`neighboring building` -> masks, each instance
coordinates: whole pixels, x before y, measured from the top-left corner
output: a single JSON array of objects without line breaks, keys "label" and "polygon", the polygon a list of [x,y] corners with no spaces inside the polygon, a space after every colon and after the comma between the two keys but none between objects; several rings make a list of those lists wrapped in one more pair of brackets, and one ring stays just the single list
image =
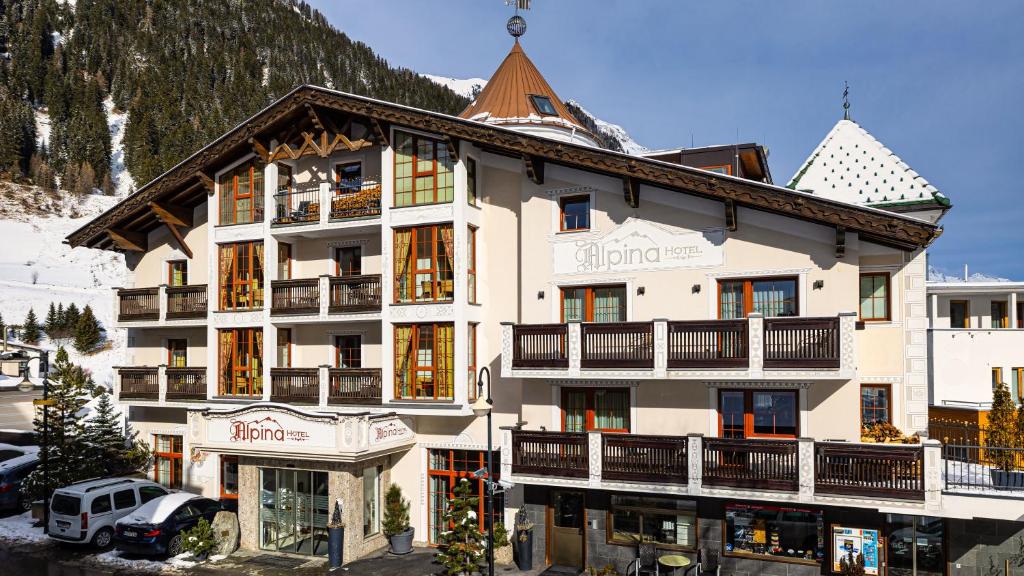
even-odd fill
[{"label": "neighboring building", "polygon": [[[535,559],[575,569],[612,562],[623,570],[641,537],[690,555],[699,548],[723,552],[727,572],[822,574],[838,562],[833,545],[855,538],[896,574],[938,574],[952,557],[947,544],[969,524],[944,518],[1021,516],[997,501],[942,493],[939,445],[867,446],[858,443],[863,419],[889,421],[909,433],[927,430],[925,249],[942,231],[934,223],[732,176],[593,147],[517,44],[462,119],[311,86],[300,86],[68,237],[70,244],[125,252],[134,286],[116,293],[132,366],[121,368],[118,391],[136,430],[155,443],[157,480],[238,502],[243,548],[325,554],[329,505],[343,499],[348,560],[379,550],[381,495],[388,482],[398,483],[410,501],[417,542],[436,544],[454,483],[469,478],[478,494],[483,484],[474,474],[493,450],[502,479],[516,483],[497,508],[506,523],[521,508],[534,520]],[[491,446],[483,419],[472,416],[476,372],[490,368],[497,427]],[[532,72],[502,78],[507,65]]]},{"label": "neighboring building", "polygon": [[769,184],[773,184],[767,161],[767,151],[764,147],[754,143],[743,144],[697,147],[650,151],[642,154],[644,157],[696,168],[725,175],[734,176]]}]

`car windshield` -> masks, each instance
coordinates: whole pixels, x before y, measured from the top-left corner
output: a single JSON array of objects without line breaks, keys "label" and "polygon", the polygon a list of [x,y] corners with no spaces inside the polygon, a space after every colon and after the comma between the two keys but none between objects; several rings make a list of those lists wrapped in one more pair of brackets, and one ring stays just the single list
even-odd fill
[{"label": "car windshield", "polygon": [[51,509],[54,513],[69,516],[75,516],[79,514],[80,510],[80,500],[78,497],[58,493],[53,496],[51,503]]},{"label": "car windshield", "polygon": [[6,461],[24,455],[24,452],[15,450],[7,449],[0,449],[0,462]]}]

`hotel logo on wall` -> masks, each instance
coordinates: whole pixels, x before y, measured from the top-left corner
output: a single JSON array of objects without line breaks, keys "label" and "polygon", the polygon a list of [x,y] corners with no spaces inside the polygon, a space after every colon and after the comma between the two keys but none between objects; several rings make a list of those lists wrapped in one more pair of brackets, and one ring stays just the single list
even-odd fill
[{"label": "hotel logo on wall", "polygon": [[207,432],[207,443],[234,446],[248,446],[278,450],[299,449],[333,449],[336,445],[336,423],[330,419],[317,419],[296,415],[284,410],[272,409],[260,407],[221,417],[208,417]]},{"label": "hotel logo on wall", "polygon": [[555,274],[614,273],[635,271],[711,267],[724,264],[724,230],[693,231],[633,218],[628,218],[623,224],[597,239],[571,240],[553,243],[553,262]]}]

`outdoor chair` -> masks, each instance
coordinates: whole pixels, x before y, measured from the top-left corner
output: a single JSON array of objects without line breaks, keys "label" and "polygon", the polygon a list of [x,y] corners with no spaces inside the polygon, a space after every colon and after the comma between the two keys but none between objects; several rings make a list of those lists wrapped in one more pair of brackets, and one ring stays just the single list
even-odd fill
[{"label": "outdoor chair", "polygon": [[719,551],[703,548],[698,551],[697,562],[695,566],[695,572],[693,576],[700,576],[709,575],[720,576],[721,570]]},{"label": "outdoor chair", "polygon": [[631,562],[626,571],[627,575],[638,576],[649,574],[659,575],[659,569],[656,544],[648,542],[640,542],[637,548],[637,557]]}]

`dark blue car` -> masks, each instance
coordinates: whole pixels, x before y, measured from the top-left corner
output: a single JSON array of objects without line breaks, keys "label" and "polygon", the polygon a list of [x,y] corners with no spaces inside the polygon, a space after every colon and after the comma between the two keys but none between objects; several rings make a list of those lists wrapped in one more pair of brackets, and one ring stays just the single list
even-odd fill
[{"label": "dark blue car", "polygon": [[203,518],[210,522],[223,507],[218,501],[183,492],[176,492],[150,501],[127,516],[117,521],[114,538],[114,545],[118,550],[128,554],[153,556],[160,555],[175,556],[183,552],[181,533],[194,527]]},{"label": "dark blue car", "polygon": [[31,472],[37,468],[40,462],[37,453],[25,452],[26,453],[10,454],[0,454],[0,506],[0,510],[13,510],[27,511],[31,509],[31,499],[22,494],[21,487],[24,480]]}]

